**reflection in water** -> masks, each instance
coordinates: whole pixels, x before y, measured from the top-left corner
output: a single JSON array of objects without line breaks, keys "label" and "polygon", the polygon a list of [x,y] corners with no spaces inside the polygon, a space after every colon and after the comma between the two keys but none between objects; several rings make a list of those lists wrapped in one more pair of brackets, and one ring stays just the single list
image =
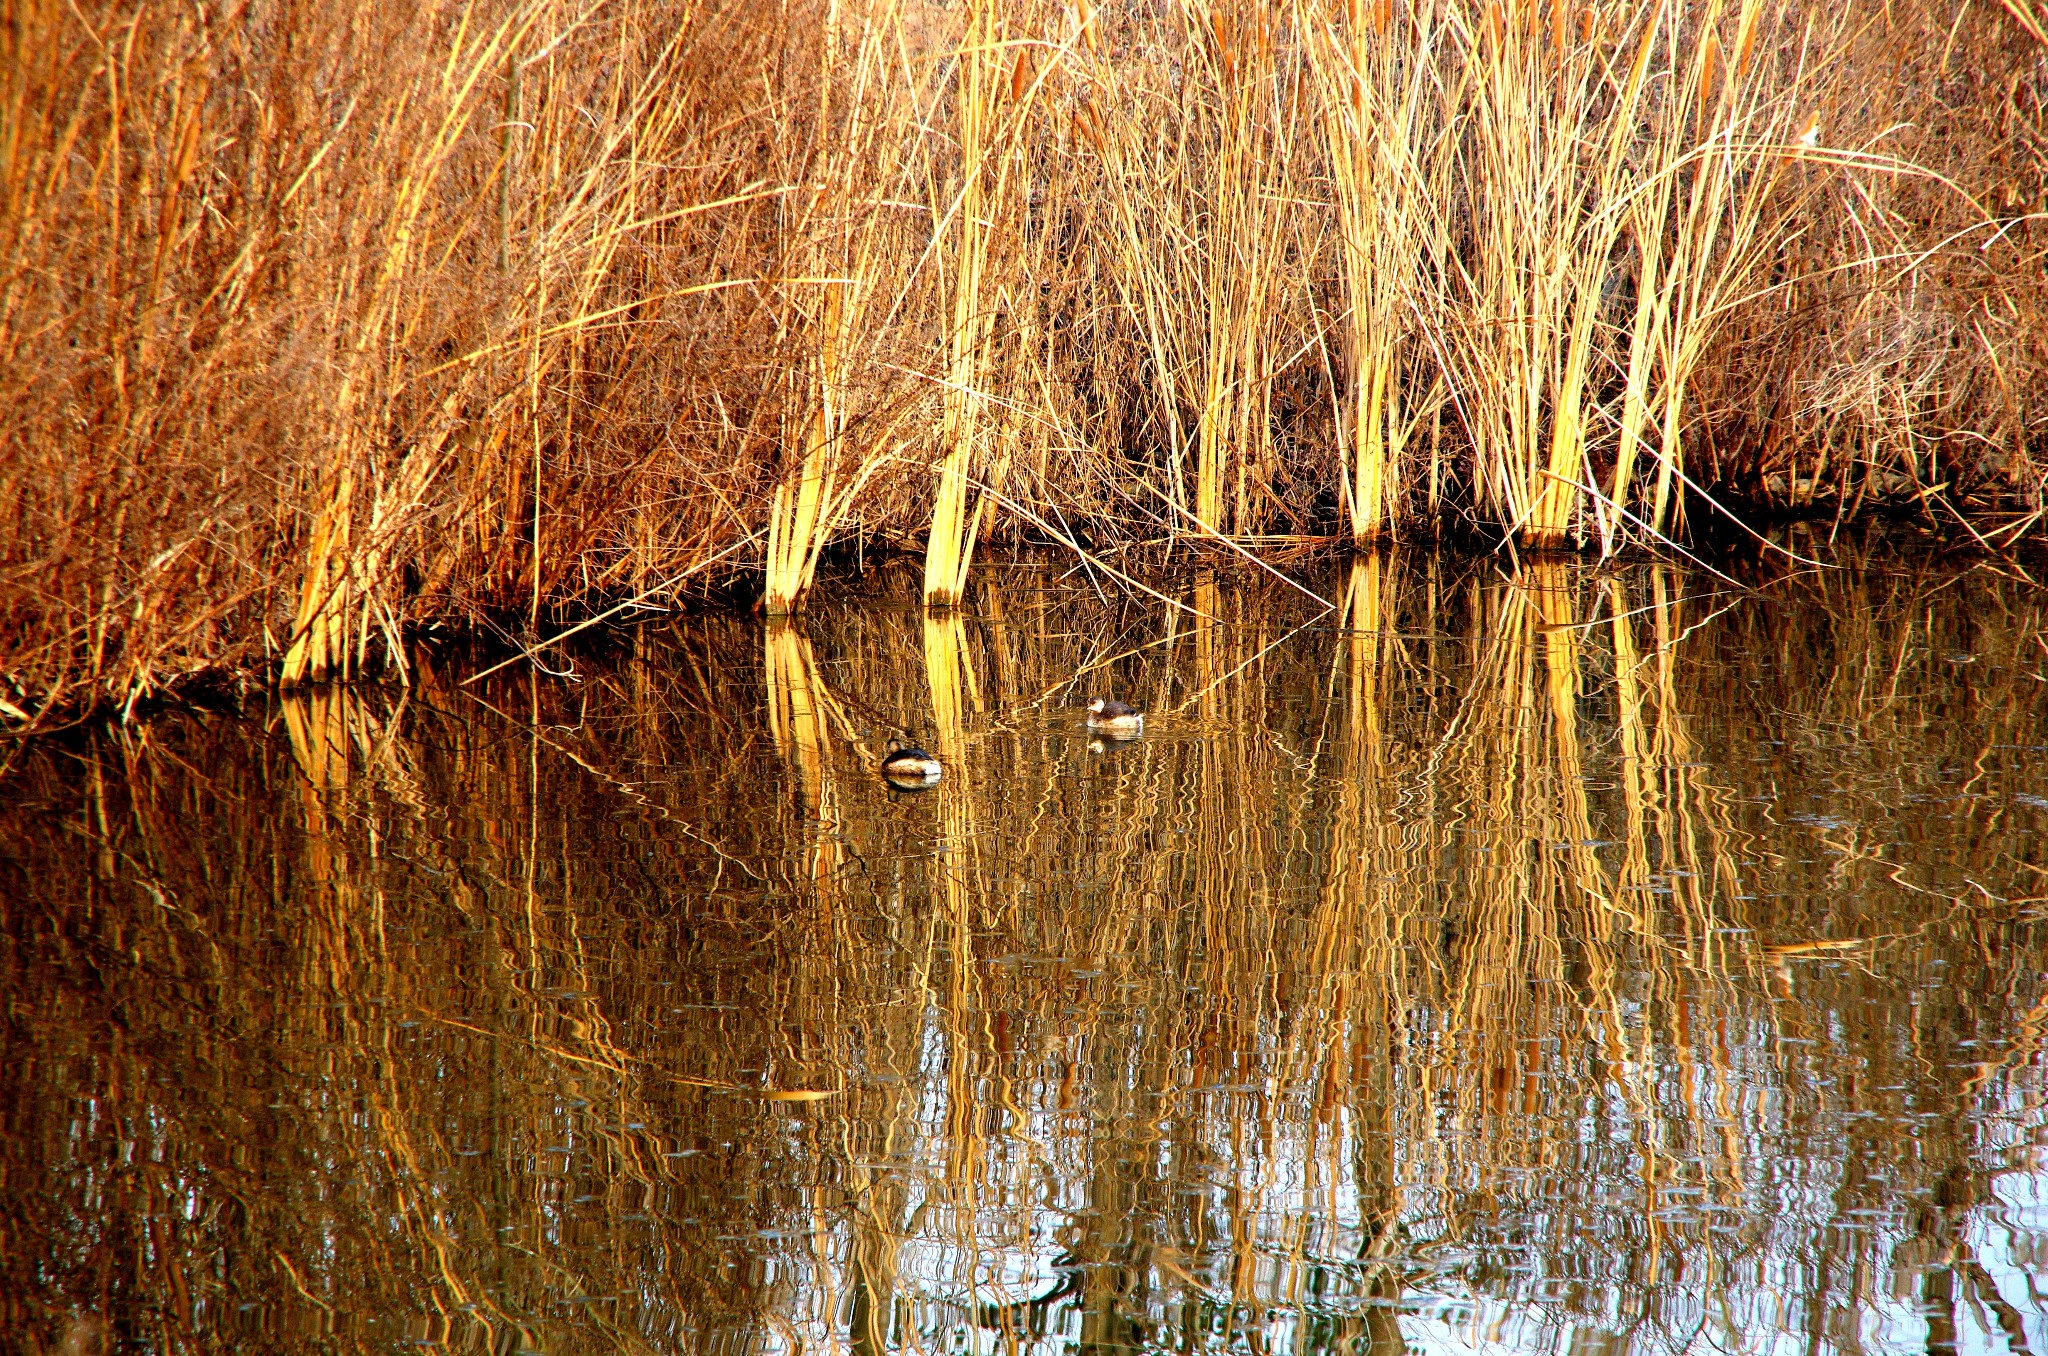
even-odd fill
[{"label": "reflection in water", "polygon": [[[1781,582],[1748,601],[1661,566],[1609,578],[1543,563],[1509,574],[1385,556],[1319,580],[1337,613],[1267,581],[1202,578],[1172,599],[1118,602],[1028,573],[989,583],[973,615],[925,618],[909,581],[799,624],[694,618],[584,661],[580,688],[524,677],[464,690],[423,664],[410,692],[316,691],[259,720],[198,715],[21,754],[6,784],[0,892],[8,987],[0,1316],[31,1350],[446,1346],[470,1351],[1531,1351],[2036,1352],[2044,1341],[2042,1114],[2045,653],[2038,602],[1998,577],[1839,572]],[[896,733],[938,753],[947,774],[926,796],[891,793],[876,764]],[[1145,737],[1095,755],[1079,707],[1110,690],[1150,713]]]}]

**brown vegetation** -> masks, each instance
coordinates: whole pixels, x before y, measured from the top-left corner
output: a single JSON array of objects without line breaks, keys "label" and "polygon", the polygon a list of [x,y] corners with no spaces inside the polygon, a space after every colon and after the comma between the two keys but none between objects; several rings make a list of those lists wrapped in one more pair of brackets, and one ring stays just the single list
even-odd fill
[{"label": "brown vegetation", "polygon": [[0,58],[0,712],[22,724],[97,701],[132,702],[200,669],[275,669],[287,684],[405,661],[400,636],[428,622],[541,634],[601,603],[757,578],[770,612],[800,609],[825,549],[851,540],[927,548],[926,599],[957,599],[977,542],[997,533],[1082,547],[1480,531],[1600,550],[1699,530],[1712,508],[1838,514],[1906,504],[2004,545],[2033,532],[2042,512],[2048,60],[2036,5],[1718,0],[1302,0],[1299,4],[889,0],[439,1],[412,6],[6,2]]}]

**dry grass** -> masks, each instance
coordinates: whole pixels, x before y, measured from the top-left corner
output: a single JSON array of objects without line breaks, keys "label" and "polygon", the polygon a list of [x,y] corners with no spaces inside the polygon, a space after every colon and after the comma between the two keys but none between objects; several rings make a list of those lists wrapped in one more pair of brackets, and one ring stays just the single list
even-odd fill
[{"label": "dry grass", "polygon": [[130,704],[202,670],[278,673],[287,684],[404,662],[403,635],[432,624],[541,635],[605,602],[744,586],[776,613],[800,609],[826,552],[850,542],[926,548],[930,602],[958,599],[978,543],[994,534],[1106,545],[1479,532],[1610,552],[1732,511],[1844,515],[1904,505],[2004,545],[2039,536],[2048,341],[2041,267],[2048,188],[2038,7],[1615,0],[1323,0],[1284,10],[1225,1],[1133,7],[1020,0],[567,5],[543,0],[337,10],[276,4],[221,10],[15,0],[0,31],[0,713],[22,726],[104,702]]}]

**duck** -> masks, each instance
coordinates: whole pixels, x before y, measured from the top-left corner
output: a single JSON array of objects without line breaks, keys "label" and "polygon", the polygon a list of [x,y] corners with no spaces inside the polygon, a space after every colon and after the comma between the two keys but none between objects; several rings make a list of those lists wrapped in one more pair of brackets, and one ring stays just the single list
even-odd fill
[{"label": "duck", "polygon": [[906,745],[900,739],[892,738],[886,744],[880,767],[883,777],[899,789],[924,789],[936,784],[943,774],[943,767],[937,758],[922,748]]},{"label": "duck", "polygon": [[1136,708],[1122,702],[1095,696],[1087,705],[1087,724],[1090,729],[1117,739],[1131,739],[1143,733],[1144,714]]}]

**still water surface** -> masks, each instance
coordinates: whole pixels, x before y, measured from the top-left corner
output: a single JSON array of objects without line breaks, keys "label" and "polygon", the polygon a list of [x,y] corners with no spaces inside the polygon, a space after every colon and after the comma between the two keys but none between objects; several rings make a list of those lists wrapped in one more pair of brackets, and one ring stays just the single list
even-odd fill
[{"label": "still water surface", "polygon": [[[474,665],[422,655],[411,686],[341,691],[18,750],[0,789],[0,928],[8,1049],[0,1089],[0,1322],[27,1350],[1023,1353],[2040,1353],[2048,1339],[2048,1179],[2041,1162],[2048,991],[2048,612],[2023,582],[1897,562],[1782,577],[1748,594],[1704,574],[1405,558],[1310,571],[1335,612],[1268,578],[1204,579],[1127,597],[1053,570],[988,570],[965,616],[928,620],[893,573],[787,629],[728,614],[647,622],[559,677],[507,673],[462,687]],[[903,731],[946,762],[936,790],[902,795],[873,771],[885,739]],[[1151,712],[1141,740],[1091,741],[1080,707],[1101,692]]]}]

